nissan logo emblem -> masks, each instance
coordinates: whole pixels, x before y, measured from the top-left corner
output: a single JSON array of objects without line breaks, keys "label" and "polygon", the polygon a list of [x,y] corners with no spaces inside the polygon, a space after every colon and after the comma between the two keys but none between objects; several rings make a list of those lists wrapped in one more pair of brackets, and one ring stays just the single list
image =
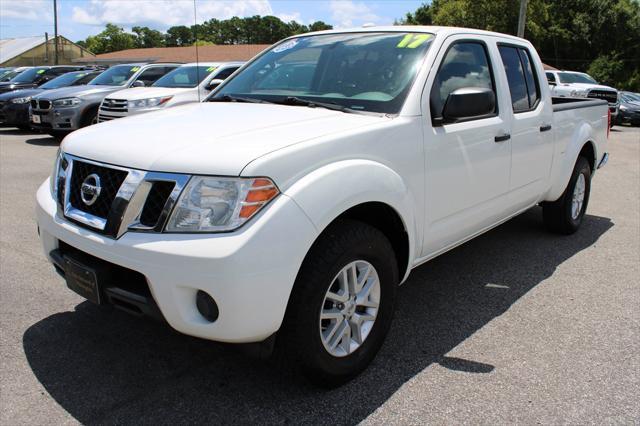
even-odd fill
[{"label": "nissan logo emblem", "polygon": [[100,179],[98,175],[94,173],[87,176],[84,180],[81,186],[80,191],[82,200],[85,205],[89,206],[93,205],[98,198],[100,194],[102,189],[100,183]]}]

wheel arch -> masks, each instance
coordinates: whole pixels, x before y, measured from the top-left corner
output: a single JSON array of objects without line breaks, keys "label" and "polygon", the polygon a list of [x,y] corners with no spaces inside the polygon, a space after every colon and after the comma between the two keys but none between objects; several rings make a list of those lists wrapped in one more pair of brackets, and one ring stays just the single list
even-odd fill
[{"label": "wheel arch", "polygon": [[388,238],[396,252],[399,275],[401,282],[406,278],[410,269],[411,260],[416,252],[417,230],[414,213],[415,205],[414,198],[401,177],[388,167],[380,163],[368,160],[346,160],[325,166],[312,172],[285,191],[286,195],[292,198],[302,209],[317,229],[319,238],[328,227],[336,221],[343,219],[359,220],[378,229]]}]

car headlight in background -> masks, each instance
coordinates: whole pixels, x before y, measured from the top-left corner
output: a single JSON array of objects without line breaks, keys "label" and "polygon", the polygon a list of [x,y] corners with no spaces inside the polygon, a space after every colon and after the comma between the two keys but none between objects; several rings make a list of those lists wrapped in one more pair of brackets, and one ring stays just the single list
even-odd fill
[{"label": "car headlight in background", "polygon": [[158,107],[163,105],[167,103],[174,96],[169,96],[167,97],[160,97],[144,99],[134,100],[128,101],[128,109],[138,109]]},{"label": "car headlight in background", "polygon": [[183,191],[173,211],[166,227],[166,232],[218,232],[231,231],[240,227],[278,195],[279,191],[274,183],[269,178],[232,178],[193,176]]},{"label": "car headlight in background", "polygon": [[31,101],[31,97],[21,97],[17,98],[11,99],[11,103],[18,104],[23,104],[28,103]]},{"label": "car headlight in background", "polygon": [[69,107],[77,105],[81,103],[81,100],[78,98],[61,98],[63,99],[58,99],[53,101],[52,103],[54,107]]}]

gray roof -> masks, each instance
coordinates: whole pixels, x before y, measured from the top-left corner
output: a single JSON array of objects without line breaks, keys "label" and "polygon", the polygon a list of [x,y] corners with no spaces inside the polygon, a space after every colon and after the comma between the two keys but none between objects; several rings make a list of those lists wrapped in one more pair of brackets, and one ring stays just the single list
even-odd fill
[{"label": "gray roof", "polygon": [[34,37],[29,37],[5,39],[0,40],[0,63],[3,63],[16,57],[27,51],[45,43],[45,36],[38,36]]}]

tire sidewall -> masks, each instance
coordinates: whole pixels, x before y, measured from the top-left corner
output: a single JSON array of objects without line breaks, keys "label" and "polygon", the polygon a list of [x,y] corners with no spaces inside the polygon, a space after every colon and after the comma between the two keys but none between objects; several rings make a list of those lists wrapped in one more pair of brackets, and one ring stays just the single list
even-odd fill
[{"label": "tire sidewall", "polygon": [[[583,220],[588,204],[590,196],[591,175],[591,171],[588,161],[582,157],[579,157],[573,172],[565,199],[564,212],[568,223],[575,231],[579,228]],[[572,218],[572,205],[573,195],[577,181],[581,173],[585,178],[585,191],[584,198],[581,210],[576,219]]]},{"label": "tire sidewall", "polygon": [[[393,251],[388,252],[391,246],[383,235],[379,236],[385,240],[386,244],[364,241],[357,241],[344,253],[336,259],[331,261],[334,265],[314,281],[311,293],[307,299],[308,307],[305,315],[300,317],[299,332],[306,336],[302,339],[305,343],[302,355],[308,361],[308,373],[322,372],[326,376],[327,372],[341,380],[347,377],[355,376],[366,367],[375,356],[383,342],[389,328],[393,316],[397,283],[397,268]],[[320,315],[327,291],[338,273],[347,265],[357,260],[363,260],[369,262],[376,270],[380,283],[380,303],[375,322],[369,334],[362,345],[352,353],[343,357],[335,357],[328,352],[323,344],[320,332]]]}]

